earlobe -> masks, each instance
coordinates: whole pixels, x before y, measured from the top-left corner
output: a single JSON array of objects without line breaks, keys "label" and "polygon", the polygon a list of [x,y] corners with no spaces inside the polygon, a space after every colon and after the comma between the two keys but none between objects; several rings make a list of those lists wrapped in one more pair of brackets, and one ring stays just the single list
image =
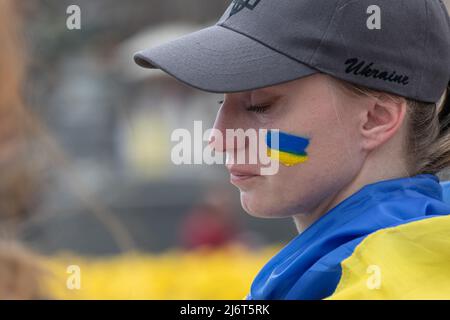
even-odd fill
[{"label": "earlobe", "polygon": [[371,150],[376,148],[385,143],[398,133],[403,124],[406,113],[407,104],[405,98],[382,97],[378,97],[370,107],[366,111],[365,121],[360,129],[364,139],[364,143],[363,145],[366,150]]}]

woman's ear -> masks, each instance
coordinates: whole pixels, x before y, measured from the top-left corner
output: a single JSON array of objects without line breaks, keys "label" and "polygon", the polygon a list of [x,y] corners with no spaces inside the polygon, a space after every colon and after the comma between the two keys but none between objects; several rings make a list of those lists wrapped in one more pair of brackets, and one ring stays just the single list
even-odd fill
[{"label": "woman's ear", "polygon": [[383,94],[378,97],[374,98],[373,103],[370,104],[365,111],[361,128],[360,128],[363,139],[363,148],[368,151],[370,151],[382,145],[392,138],[401,128],[405,118],[407,107],[407,103],[405,99],[400,97],[393,97]]}]

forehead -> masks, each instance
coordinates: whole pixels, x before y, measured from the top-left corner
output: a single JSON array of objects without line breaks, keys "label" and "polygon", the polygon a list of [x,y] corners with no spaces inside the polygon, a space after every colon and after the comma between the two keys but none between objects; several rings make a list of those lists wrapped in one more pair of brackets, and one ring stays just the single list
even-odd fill
[{"label": "forehead", "polygon": [[240,98],[261,97],[284,96],[289,96],[296,93],[311,90],[309,91],[315,92],[326,84],[328,88],[328,81],[325,80],[330,78],[319,73],[310,76],[298,79],[293,80],[283,83],[276,85],[242,92],[232,93],[225,94],[225,96]]},{"label": "forehead", "polygon": [[256,93],[272,94],[276,94],[285,93],[297,86],[304,79],[298,79],[296,80],[289,81],[281,84],[271,86],[257,89],[251,91],[251,92]]},{"label": "forehead", "polygon": [[283,88],[279,85],[277,86],[267,87],[254,90],[251,91],[252,94],[261,94],[265,95],[276,94],[282,93],[284,88]]},{"label": "forehead", "polygon": [[290,81],[275,85],[249,91],[249,93],[257,94],[272,95],[285,95],[296,91],[300,88],[305,86],[309,82],[315,82],[311,79],[316,79],[316,81],[322,78],[317,74],[313,75],[307,77],[296,79]]},{"label": "forehead", "polygon": [[289,87],[285,84],[280,84],[282,85],[278,85],[267,87],[251,90],[242,92],[232,93],[225,94],[225,96],[248,97],[255,96],[278,96],[286,93],[289,89]]}]

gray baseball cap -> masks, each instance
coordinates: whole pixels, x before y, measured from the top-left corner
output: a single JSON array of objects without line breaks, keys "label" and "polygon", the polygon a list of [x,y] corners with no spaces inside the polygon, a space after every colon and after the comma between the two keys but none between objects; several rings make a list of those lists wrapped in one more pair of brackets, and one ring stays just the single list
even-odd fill
[{"label": "gray baseball cap", "polygon": [[437,102],[450,81],[450,18],[442,0],[234,0],[216,24],[161,45],[138,52],[134,57],[136,63],[143,67],[160,69],[186,84],[207,92],[226,93],[247,91],[279,84],[321,72],[352,83],[426,102]]}]

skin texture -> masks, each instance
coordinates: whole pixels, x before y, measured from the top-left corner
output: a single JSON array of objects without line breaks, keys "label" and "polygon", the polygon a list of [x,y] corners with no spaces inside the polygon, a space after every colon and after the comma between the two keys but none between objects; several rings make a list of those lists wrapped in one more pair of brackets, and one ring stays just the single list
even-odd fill
[{"label": "skin texture", "polygon": [[[227,163],[226,167],[230,172],[230,180],[240,191],[241,204],[246,212],[253,216],[263,218],[281,218],[292,217],[300,233],[330,209],[365,185],[374,182],[408,175],[404,151],[406,128],[406,102],[404,98],[394,99],[385,93],[375,96],[358,96],[343,88],[335,79],[323,74],[318,74],[274,86],[250,91],[227,94],[216,118],[214,129],[221,131],[224,137],[226,129],[277,129],[291,134],[311,138],[307,151],[309,157],[306,162],[290,167],[280,165],[278,173],[271,176],[259,176],[261,164],[251,164],[239,165]],[[241,152],[248,152],[248,143],[241,143],[232,148],[226,148],[226,139],[220,145],[210,140],[211,147],[219,152],[226,152],[229,159]],[[252,105],[267,105],[267,108],[249,109]]]}]

